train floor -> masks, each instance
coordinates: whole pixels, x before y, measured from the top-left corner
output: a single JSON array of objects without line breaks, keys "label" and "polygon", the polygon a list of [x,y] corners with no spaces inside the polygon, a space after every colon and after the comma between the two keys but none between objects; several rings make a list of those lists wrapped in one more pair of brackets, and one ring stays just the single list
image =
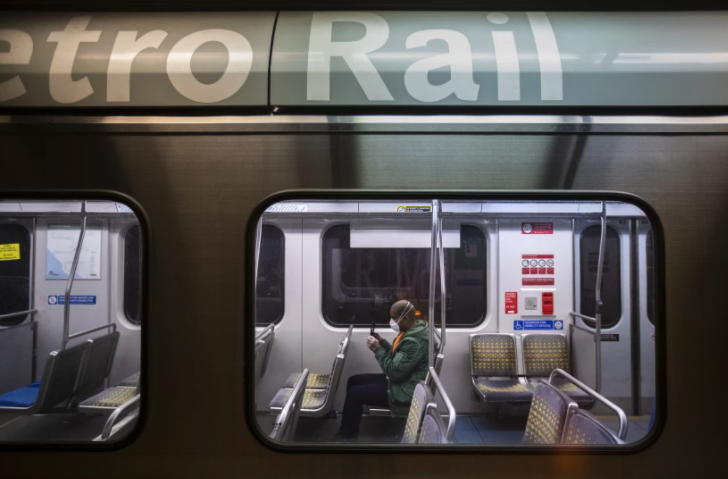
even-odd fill
[{"label": "train floor", "polygon": [[[454,442],[465,444],[518,444],[523,436],[527,420],[526,416],[504,418],[490,415],[457,415]],[[362,419],[358,443],[365,444],[400,443],[406,418],[397,418],[366,416]],[[318,418],[300,417],[294,442],[319,443],[332,442],[340,424],[340,418]],[[639,440],[646,435],[650,416],[630,416],[626,442],[630,443]],[[259,424],[264,431],[271,431],[275,416],[261,412],[258,416]],[[606,426],[616,431],[618,427],[618,419],[611,417],[597,416]]]},{"label": "train floor", "polygon": [[8,441],[17,442],[36,442],[41,438],[53,438],[58,442],[90,441],[100,435],[108,416],[73,413],[69,414],[41,414],[28,416],[16,415],[0,415],[0,442]]}]

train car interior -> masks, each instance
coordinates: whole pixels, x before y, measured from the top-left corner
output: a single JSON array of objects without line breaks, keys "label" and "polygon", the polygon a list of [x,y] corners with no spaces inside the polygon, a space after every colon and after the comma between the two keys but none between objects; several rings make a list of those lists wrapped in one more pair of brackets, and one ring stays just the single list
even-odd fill
[{"label": "train car interior", "polygon": [[[255,333],[251,335],[253,409],[259,434],[275,445],[292,446],[349,443],[398,447],[421,444],[448,446],[617,446],[641,441],[653,426],[655,403],[655,229],[659,227],[637,203],[627,199],[529,199],[301,199],[287,199],[271,204],[255,223],[254,303]],[[390,389],[398,380],[367,348],[375,335],[396,346],[400,336],[389,326],[398,320],[395,303],[410,304],[413,318],[425,329],[426,365],[405,408],[365,403],[358,435],[353,441],[337,433],[355,375],[384,373]]]},{"label": "train car interior", "polygon": [[110,201],[62,200],[23,201],[0,201],[0,374],[0,443],[62,443],[115,442],[127,436],[138,420],[141,394],[141,360],[143,232],[138,218],[126,204]]}]

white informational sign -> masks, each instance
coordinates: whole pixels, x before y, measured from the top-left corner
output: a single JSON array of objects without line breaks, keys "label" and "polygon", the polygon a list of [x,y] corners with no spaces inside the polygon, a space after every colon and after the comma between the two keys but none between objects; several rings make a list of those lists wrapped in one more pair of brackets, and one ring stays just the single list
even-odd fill
[{"label": "white informational sign", "polygon": [[[68,279],[71,270],[80,233],[80,226],[50,225],[47,237],[46,279]],[[101,280],[101,229],[87,226],[75,278],[82,280]]]}]

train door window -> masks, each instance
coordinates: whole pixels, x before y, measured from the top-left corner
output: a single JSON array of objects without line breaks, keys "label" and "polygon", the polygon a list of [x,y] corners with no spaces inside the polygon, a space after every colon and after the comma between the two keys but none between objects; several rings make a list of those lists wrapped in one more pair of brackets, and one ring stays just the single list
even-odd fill
[{"label": "train door window", "polygon": [[654,240],[652,231],[648,231],[646,238],[646,259],[647,293],[647,317],[650,323],[654,325],[655,309],[655,297],[654,293],[655,283],[654,254]]},{"label": "train door window", "polygon": [[[430,248],[350,248],[350,224],[340,224],[327,229],[323,238],[323,316],[332,326],[367,325],[388,325],[390,318],[390,306],[398,300],[407,299],[414,305],[419,316],[426,320],[428,308]],[[462,225],[460,231],[461,248],[445,248],[445,257],[448,327],[472,327],[483,320],[487,311],[487,259],[485,234],[476,226]],[[440,326],[440,280],[438,274],[436,290],[435,324]]]},{"label": "train door window", "polygon": [[[0,446],[27,447],[38,446],[68,450],[74,447],[107,449],[130,437],[140,427],[144,395],[143,346],[144,316],[145,227],[131,206],[105,198],[55,198],[44,195],[43,199],[7,198],[0,192],[0,210],[6,219],[0,221]],[[9,315],[16,312],[28,313],[21,316]]]},{"label": "train door window", "polygon": [[262,227],[256,288],[256,325],[263,326],[278,322],[284,317],[285,301],[285,237],[282,231],[276,226],[265,224]]},{"label": "train door window", "polygon": [[123,301],[125,317],[132,323],[137,325],[141,324],[141,297],[142,293],[141,276],[141,229],[139,225],[135,225],[127,230],[124,240],[124,278]]},{"label": "train door window", "polygon": [[[337,191],[319,199],[294,199],[260,206],[260,216],[250,218],[247,242],[253,244],[256,224],[284,221],[301,225],[300,241],[285,251],[283,234],[272,226],[263,229],[257,273],[248,259],[246,298],[257,298],[257,302],[246,302],[249,317],[265,308],[263,299],[282,299],[284,259],[295,274],[288,278],[290,317],[298,319],[260,329],[261,321],[247,321],[247,414],[256,436],[277,449],[314,451],[378,449],[416,450],[474,448],[512,450],[516,447],[554,449],[563,447],[623,449],[647,438],[651,431],[649,409],[631,409],[640,395],[640,388],[622,376],[630,371],[629,352],[634,342],[624,329],[603,331],[601,349],[597,351],[593,330],[575,325],[574,294],[581,294],[581,314],[593,316],[601,230],[589,222],[602,213],[616,226],[607,229],[603,270],[604,328],[619,324],[621,311],[620,273],[633,278],[632,262],[621,264],[621,245],[616,222],[642,222],[659,237],[659,221],[637,203],[615,201],[584,194],[538,200],[534,195],[494,194],[468,199],[454,193],[449,200],[387,198],[370,192],[365,199]],[[662,244],[650,239],[646,254],[652,256]],[[569,402],[600,414],[568,411]],[[575,243],[575,224],[586,224],[580,240]],[[648,268],[662,273],[662,267],[649,257]],[[543,410],[557,411],[545,420]],[[581,277],[582,292],[573,290]],[[652,348],[639,356],[649,359]],[[441,234],[444,248],[436,244]],[[641,295],[640,311],[647,298]],[[439,265],[430,265],[432,255]]]},{"label": "train door window", "polygon": [[31,236],[29,231],[22,225],[10,223],[1,223],[0,228],[0,317],[7,316],[6,318],[0,320],[0,326],[11,326],[21,324],[28,318],[28,314],[17,316],[8,316],[13,313],[26,311],[30,309]]},{"label": "train door window", "polygon": [[[621,251],[619,234],[609,225],[607,229],[603,266],[602,287],[602,328],[611,328],[619,322],[622,313],[621,298]],[[594,317],[596,313],[596,285],[601,227],[596,225],[586,228],[583,232],[581,238],[581,314]],[[593,321],[585,320],[586,325],[595,326]]]}]

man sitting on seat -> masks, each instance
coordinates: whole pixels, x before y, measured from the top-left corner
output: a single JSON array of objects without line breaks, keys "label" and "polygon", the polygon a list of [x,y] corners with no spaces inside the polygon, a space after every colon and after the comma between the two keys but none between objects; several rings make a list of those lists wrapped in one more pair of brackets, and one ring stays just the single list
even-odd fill
[{"label": "man sitting on seat", "polygon": [[407,299],[395,303],[390,310],[390,327],[399,334],[392,345],[377,334],[367,337],[367,345],[374,355],[384,374],[363,374],[351,376],[348,381],[346,399],[344,407],[341,427],[337,435],[340,440],[351,440],[358,436],[364,405],[383,407],[389,407],[394,415],[405,416],[408,412],[416,385],[425,379],[428,371],[428,352],[429,332],[427,323],[416,319],[414,306]]}]

